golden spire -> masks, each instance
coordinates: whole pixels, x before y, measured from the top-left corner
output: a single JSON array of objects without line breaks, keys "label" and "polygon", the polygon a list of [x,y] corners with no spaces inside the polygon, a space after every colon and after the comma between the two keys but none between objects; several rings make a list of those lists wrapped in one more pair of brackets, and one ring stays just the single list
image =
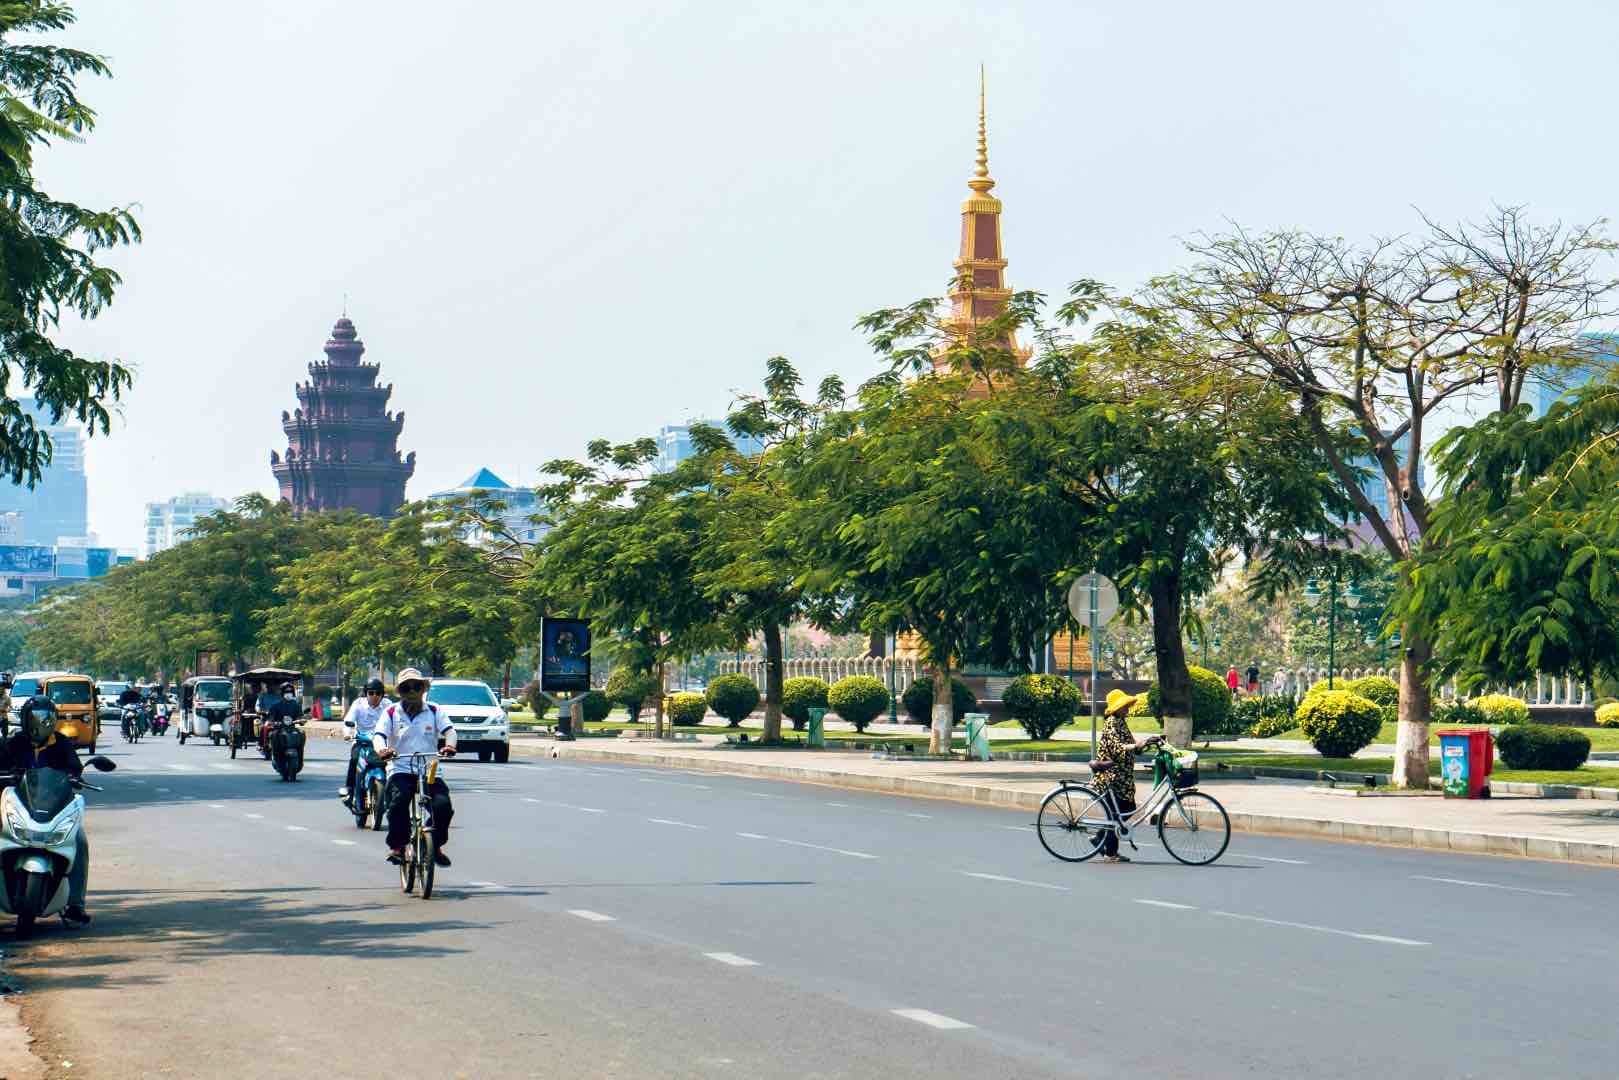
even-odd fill
[{"label": "golden spire", "polygon": [[995,181],[989,176],[988,167],[985,103],[985,77],[983,64],[981,65],[980,76],[980,101],[976,165],[974,176],[968,183],[969,188],[980,194],[987,194],[995,185]]}]

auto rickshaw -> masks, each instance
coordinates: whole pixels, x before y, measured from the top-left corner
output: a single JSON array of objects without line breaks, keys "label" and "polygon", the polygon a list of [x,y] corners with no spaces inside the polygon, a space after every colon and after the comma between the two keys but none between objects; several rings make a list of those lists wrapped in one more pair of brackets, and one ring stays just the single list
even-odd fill
[{"label": "auto rickshaw", "polygon": [[186,681],[190,688],[192,705],[189,714],[182,714],[179,729],[179,741],[183,745],[187,738],[211,739],[214,746],[222,745],[226,740],[231,720],[233,697],[233,685],[231,679],[221,676],[197,676]]},{"label": "auto rickshaw", "polygon": [[56,732],[76,749],[83,749],[94,754],[100,726],[94,681],[88,675],[68,674],[53,674],[42,679],[38,692],[48,697],[55,706],[57,715]]},{"label": "auto rickshaw", "polygon": [[263,692],[267,691],[279,698],[279,687],[282,682],[301,682],[302,673],[294,670],[263,667],[236,674],[232,678],[235,689],[236,709],[232,717],[228,740],[232,758],[236,757],[239,750],[256,743],[264,759],[271,757],[267,738],[268,730],[258,709],[258,699]]}]

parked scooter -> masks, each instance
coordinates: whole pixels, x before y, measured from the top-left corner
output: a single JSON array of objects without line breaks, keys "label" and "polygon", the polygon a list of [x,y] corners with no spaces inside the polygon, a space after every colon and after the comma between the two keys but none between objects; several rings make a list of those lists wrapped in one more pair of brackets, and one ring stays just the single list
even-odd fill
[{"label": "parked scooter", "polygon": [[369,815],[373,831],[381,831],[384,820],[384,794],[386,781],[385,764],[374,747],[369,733],[355,736],[358,747],[358,763],[356,771],[356,782],[345,804],[354,815],[356,828],[364,829]]},{"label": "parked scooter", "polygon": [[281,717],[267,720],[273,727],[270,736],[271,764],[284,781],[295,782],[303,766],[306,737],[300,726],[302,721],[291,717]]},{"label": "parked scooter", "polygon": [[[17,915],[17,937],[29,935],[37,919],[60,913],[67,905],[69,889],[68,879],[77,853],[78,838],[83,823],[84,801],[77,789],[102,790],[57,769],[36,767],[23,773],[19,782],[0,791],[0,910]],[[100,771],[112,771],[116,764],[103,756],[91,756],[83,763]]]}]

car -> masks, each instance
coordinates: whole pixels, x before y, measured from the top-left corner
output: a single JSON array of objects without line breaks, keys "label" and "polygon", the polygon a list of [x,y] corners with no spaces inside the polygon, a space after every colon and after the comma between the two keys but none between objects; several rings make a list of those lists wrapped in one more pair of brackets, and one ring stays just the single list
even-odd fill
[{"label": "car", "polygon": [[31,671],[14,675],[11,693],[12,708],[7,722],[14,727],[20,724],[19,709],[29,699],[39,693],[41,685],[46,678],[69,673],[58,671]]},{"label": "car", "polygon": [[102,680],[95,684],[98,706],[102,708],[116,707],[120,694],[131,684],[123,681]]},{"label": "car", "polygon": [[480,680],[446,678],[432,680],[426,699],[442,709],[456,728],[458,753],[476,750],[480,761],[508,762],[510,751],[508,718],[496,695],[487,683]]}]

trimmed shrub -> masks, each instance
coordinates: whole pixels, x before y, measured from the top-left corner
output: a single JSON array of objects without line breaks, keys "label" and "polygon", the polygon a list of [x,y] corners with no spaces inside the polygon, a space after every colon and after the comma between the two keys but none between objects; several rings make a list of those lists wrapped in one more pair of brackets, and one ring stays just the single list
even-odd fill
[{"label": "trimmed shrub", "polygon": [[552,705],[551,701],[541,693],[540,684],[537,680],[529,683],[522,689],[522,696],[537,722],[544,717]]},{"label": "trimmed shrub", "polygon": [[1151,700],[1152,690],[1137,695],[1127,714],[1128,718],[1155,716],[1153,705],[1162,703]]},{"label": "trimmed shrub", "polygon": [[1596,709],[1595,720],[1598,725],[1604,727],[1619,727],[1619,703],[1610,702],[1601,705]]},{"label": "trimmed shrub", "polygon": [[1484,726],[1487,722],[1485,715],[1473,702],[1450,700],[1441,700],[1432,706],[1430,716],[1434,724],[1448,726]]},{"label": "trimmed shrub", "polygon": [[1590,754],[1590,738],[1582,732],[1568,727],[1545,725],[1519,724],[1502,731],[1496,741],[1503,761],[1508,768],[1530,770],[1573,770],[1584,764]]},{"label": "trimmed shrub", "polygon": [[790,719],[795,730],[804,730],[809,718],[809,710],[813,708],[828,709],[829,684],[816,676],[790,678],[784,682],[782,692],[782,712]]},{"label": "trimmed shrub", "polygon": [[575,704],[575,715],[587,723],[598,723],[606,720],[611,711],[612,703],[605,693],[599,690],[589,690]]},{"label": "trimmed shrub", "polygon": [[829,708],[841,719],[855,726],[857,731],[864,732],[866,726],[885,711],[889,705],[889,693],[882,681],[874,677],[857,675],[843,678],[829,688],[828,695]]},{"label": "trimmed shrub", "polygon": [[1291,694],[1266,694],[1246,696],[1234,703],[1232,710],[1234,725],[1249,738],[1273,738],[1293,729],[1296,725],[1295,713],[1297,700]]},{"label": "trimmed shrub", "polygon": [[1049,739],[1057,728],[1070,721],[1082,703],[1082,693],[1067,679],[1054,674],[1020,675],[1009,684],[1003,693],[1003,702],[1009,714],[1018,721],[1031,739],[1042,740]]},{"label": "trimmed shrub", "polygon": [[1371,743],[1381,729],[1381,711],[1375,702],[1344,690],[1332,690],[1307,695],[1297,708],[1295,715],[1297,725],[1322,757],[1348,758]]},{"label": "trimmed shrub", "polygon": [[1529,708],[1525,702],[1518,698],[1502,694],[1487,694],[1473,700],[1472,704],[1482,712],[1487,723],[1494,725],[1510,725],[1528,723],[1530,715]]},{"label": "trimmed shrub", "polygon": [[[1233,698],[1224,678],[1212,671],[1196,665],[1187,665],[1191,680],[1190,705],[1194,736],[1207,738],[1239,734],[1245,729],[1235,726],[1232,713]],[[1150,713],[1158,718],[1163,716],[1162,698],[1159,684],[1155,682],[1144,696]]]},{"label": "trimmed shrub", "polygon": [[704,694],[693,692],[682,692],[670,695],[666,700],[666,713],[671,724],[675,726],[699,726],[708,711],[708,704]]},{"label": "trimmed shrub", "polygon": [[[901,699],[902,706],[912,721],[926,725],[931,724],[931,715],[934,702],[933,678],[925,675],[913,682],[905,691]],[[965,713],[976,710],[977,698],[963,680],[952,676],[952,705],[953,723],[960,723]]]},{"label": "trimmed shrub", "polygon": [[1594,699],[1593,704],[1596,708],[1600,708],[1605,705],[1619,703],[1619,698],[1615,698],[1610,696],[1601,696]]},{"label": "trimmed shrub", "polygon": [[747,718],[759,704],[761,694],[752,679],[744,675],[732,673],[718,676],[709,683],[705,696],[709,708],[729,721],[731,727],[738,727],[743,719]]},{"label": "trimmed shrub", "polygon": [[621,666],[613,671],[606,684],[605,693],[610,702],[620,704],[626,708],[631,722],[636,722],[644,705],[655,700],[660,692],[659,676],[654,672],[637,672]]},{"label": "trimmed shrub", "polygon": [[1340,688],[1368,699],[1380,706],[1395,706],[1397,711],[1399,696],[1399,686],[1393,679],[1382,675],[1369,675],[1343,683]]}]

